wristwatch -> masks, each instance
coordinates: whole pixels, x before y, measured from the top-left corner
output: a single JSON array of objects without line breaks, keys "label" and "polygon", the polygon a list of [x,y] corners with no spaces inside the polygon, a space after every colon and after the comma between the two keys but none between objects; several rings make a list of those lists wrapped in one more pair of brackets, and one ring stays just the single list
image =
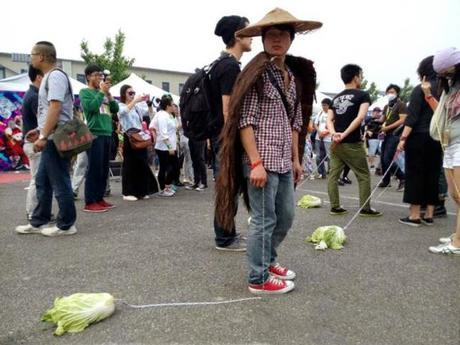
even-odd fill
[{"label": "wristwatch", "polygon": [[42,134],[40,134],[38,140],[47,140],[47,137]]}]

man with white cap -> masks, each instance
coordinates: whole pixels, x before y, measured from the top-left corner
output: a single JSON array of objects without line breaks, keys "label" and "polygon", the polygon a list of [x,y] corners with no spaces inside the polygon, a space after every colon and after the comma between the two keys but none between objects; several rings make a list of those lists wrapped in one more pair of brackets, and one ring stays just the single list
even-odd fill
[{"label": "man with white cap", "polygon": [[276,8],[258,22],[235,33],[236,37],[247,37],[262,36],[264,51],[253,58],[238,77],[230,99],[228,120],[225,125],[222,137],[221,157],[221,171],[216,184],[216,216],[218,221],[225,228],[231,228],[235,206],[235,197],[241,189],[251,213],[248,235],[247,255],[249,264],[249,291],[256,294],[279,294],[291,291],[294,287],[295,272],[279,265],[277,258],[277,250],[292,225],[294,216],[294,183],[299,181],[302,171],[299,160],[298,139],[302,128],[308,121],[311,115],[312,103],[315,90],[316,76],[312,61],[287,55],[296,33],[312,31],[323,26],[319,22],[299,20],[286,11]]}]

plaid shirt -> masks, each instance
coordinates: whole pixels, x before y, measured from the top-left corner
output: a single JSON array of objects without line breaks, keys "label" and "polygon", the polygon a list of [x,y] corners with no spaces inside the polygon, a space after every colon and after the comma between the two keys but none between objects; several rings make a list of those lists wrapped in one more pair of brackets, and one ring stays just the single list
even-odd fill
[{"label": "plaid shirt", "polygon": [[[296,105],[296,88],[294,76],[291,71],[287,68],[290,81],[287,91],[283,86],[285,85],[282,72],[274,63],[270,63],[268,68],[274,76],[279,86],[286,91],[286,98],[289,105],[289,114],[287,114],[281,97],[278,91],[271,83],[267,71],[263,71],[263,94],[259,100],[255,86],[252,87],[245,97],[241,112],[242,112],[239,124],[239,130],[252,125],[254,131],[257,148],[263,162],[264,168],[269,171],[282,174],[292,170],[292,129],[300,133],[302,124],[301,104]],[[246,153],[243,154],[243,162],[250,165],[250,161]]]}]

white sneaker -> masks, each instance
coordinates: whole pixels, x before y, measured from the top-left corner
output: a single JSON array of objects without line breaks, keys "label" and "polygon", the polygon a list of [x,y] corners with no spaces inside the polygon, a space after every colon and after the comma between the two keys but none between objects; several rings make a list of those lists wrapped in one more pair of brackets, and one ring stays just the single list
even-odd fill
[{"label": "white sneaker", "polygon": [[172,197],[176,194],[171,190],[167,189],[165,189],[159,193],[158,192],[158,196],[163,197]]},{"label": "white sneaker", "polygon": [[126,196],[123,196],[123,200],[128,201],[137,201],[138,199],[137,197],[130,195]]},{"label": "white sneaker", "polygon": [[446,244],[451,243],[455,234],[453,234],[448,237],[443,237],[439,238],[439,242],[443,244]]},{"label": "white sneaker", "polygon": [[43,228],[45,228],[49,226],[48,224],[45,224],[39,227],[36,227],[32,226],[30,223],[26,225],[20,225],[15,228],[15,232],[19,233],[20,234],[39,234]]},{"label": "white sneaker", "polygon": [[43,228],[41,231],[41,233],[42,235],[51,237],[58,236],[72,235],[76,233],[77,231],[76,227],[73,225],[67,230],[63,230],[59,229],[55,224],[55,226]]},{"label": "white sneaker", "polygon": [[451,243],[446,243],[448,244],[441,244],[437,246],[433,246],[429,247],[429,251],[432,253],[438,254],[455,255],[460,255],[460,248],[458,248],[454,247]]}]

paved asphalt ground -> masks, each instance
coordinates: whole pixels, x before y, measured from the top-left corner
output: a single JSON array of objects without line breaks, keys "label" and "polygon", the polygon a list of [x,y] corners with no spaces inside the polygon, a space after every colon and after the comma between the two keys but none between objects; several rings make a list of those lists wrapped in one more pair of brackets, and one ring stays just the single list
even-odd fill
[{"label": "paved asphalt ground", "polygon": [[[180,190],[175,198],[167,199],[154,198],[136,202],[122,202],[120,195],[120,183],[112,182],[113,196],[107,200],[119,206],[104,214],[88,214],[81,212],[83,201],[78,201],[78,235],[62,238],[46,238],[39,235],[17,235],[13,231],[15,225],[24,223],[25,181],[0,185],[0,261],[0,345],[76,344],[122,345],[159,344],[229,344],[396,345],[423,344],[460,345],[460,257],[449,257],[428,253],[428,246],[436,244],[438,237],[451,234],[455,221],[454,215],[438,220],[433,227],[411,228],[398,223],[397,218],[407,215],[406,206],[401,204],[402,194],[390,189],[372,204],[385,214],[379,219],[360,218],[347,230],[348,242],[342,251],[317,252],[303,240],[318,226],[331,224],[344,225],[352,215],[330,216],[327,202],[319,209],[307,210],[297,209],[295,224],[280,250],[280,259],[297,273],[296,289],[287,295],[225,305],[157,308],[137,310],[118,304],[116,312],[111,318],[89,327],[83,333],[53,337],[53,326],[39,322],[41,314],[52,306],[54,298],[78,292],[108,292],[133,304],[212,301],[253,297],[246,288],[246,259],[243,253],[221,253],[214,249],[212,223],[212,189],[202,192]],[[296,193],[297,200],[306,193],[316,195],[326,201],[326,181],[306,181]],[[341,187],[343,205],[352,212],[357,209],[357,188],[355,180],[352,186]],[[245,234],[247,213],[242,206],[238,215],[239,230]],[[453,215],[454,207],[450,202],[449,210]]]}]

